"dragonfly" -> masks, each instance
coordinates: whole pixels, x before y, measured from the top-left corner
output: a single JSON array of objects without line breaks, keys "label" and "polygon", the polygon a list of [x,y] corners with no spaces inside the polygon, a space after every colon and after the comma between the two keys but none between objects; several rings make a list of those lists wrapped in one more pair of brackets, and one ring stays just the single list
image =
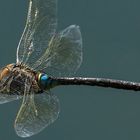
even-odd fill
[{"label": "dragonfly", "polygon": [[16,132],[18,136],[23,137],[29,137],[40,132],[46,127],[57,119],[60,111],[59,99],[54,95],[49,90],[57,85],[57,80],[53,80],[51,77],[61,76],[62,74],[66,75],[70,75],[75,73],[80,66],[82,61],[82,38],[79,26],[75,25],[72,25],[61,31],[57,33],[57,0],[29,0],[29,5],[26,24],[21,38],[19,42],[17,49],[16,58],[16,62],[8,65],[4,67],[0,70],[0,104],[1,104],[16,100],[21,99],[23,100],[15,121],[14,127]]},{"label": "dragonfly", "polygon": [[16,58],[16,62],[8,65],[0,69],[0,104],[7,103],[16,100],[22,99],[22,103],[16,117],[14,127],[16,132],[18,136],[23,137],[29,137],[38,133],[51,124],[58,118],[60,110],[59,99],[49,90],[57,86],[64,85],[84,85],[106,87],[139,91],[140,89],[140,83],[129,82],[127,81],[108,79],[100,78],[96,78],[68,77],[76,73],[81,64],[83,59],[82,44],[82,37],[79,26],[75,25],[71,25],[65,29],[57,33],[57,0],[29,0],[29,5],[27,19],[25,27],[17,48]]}]

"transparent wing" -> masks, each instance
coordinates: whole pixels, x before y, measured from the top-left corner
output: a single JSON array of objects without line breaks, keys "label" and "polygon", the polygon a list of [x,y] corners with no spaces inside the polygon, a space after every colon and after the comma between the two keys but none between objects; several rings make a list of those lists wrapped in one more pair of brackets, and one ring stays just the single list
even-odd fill
[{"label": "transparent wing", "polygon": [[22,98],[21,93],[21,91],[17,88],[19,87],[15,87],[13,83],[14,76],[11,74],[9,75],[3,79],[1,80],[0,85],[0,104],[8,103],[9,102],[20,99]]},{"label": "transparent wing", "polygon": [[48,74],[55,76],[61,76],[61,74],[66,75],[68,75],[67,76],[75,73],[80,66],[82,61],[82,38],[79,26],[73,25],[72,25],[67,28],[54,36],[51,41],[50,40],[49,46],[43,56],[37,61],[33,67],[34,68],[37,70],[42,70],[46,72]]},{"label": "transparent wing", "polygon": [[17,49],[17,63],[24,63],[31,67],[42,55],[46,49],[49,41],[51,39],[55,32],[57,24],[56,13],[57,15],[57,8],[56,10],[57,4],[57,0],[29,0],[29,7],[27,19],[27,22],[22,36]]},{"label": "transparent wing", "polygon": [[[12,95],[0,93],[0,104],[2,104],[6,103],[20,99],[21,97],[17,95]],[[13,94],[13,93],[12,92],[12,94]]]},{"label": "transparent wing", "polygon": [[20,99],[21,99],[21,97],[17,95],[8,95],[4,94],[4,96],[1,92],[0,94],[0,104],[2,104],[6,103]]},{"label": "transparent wing", "polygon": [[34,93],[27,94],[23,100],[22,106],[21,107],[18,113],[15,123],[15,129],[18,136],[23,137],[29,137],[40,132],[41,131],[50,124],[54,122],[57,118],[59,113],[59,102],[56,96],[52,95],[49,94],[45,92],[45,93],[40,94],[38,95],[34,95]]}]

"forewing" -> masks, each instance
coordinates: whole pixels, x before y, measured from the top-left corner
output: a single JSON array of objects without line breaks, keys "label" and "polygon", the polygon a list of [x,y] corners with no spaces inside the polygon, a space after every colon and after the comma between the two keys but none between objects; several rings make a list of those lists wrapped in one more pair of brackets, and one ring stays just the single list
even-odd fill
[{"label": "forewing", "polygon": [[49,41],[54,34],[56,30],[57,22],[56,16],[57,12],[57,0],[29,0],[29,7],[26,25],[22,36],[17,49],[17,63],[24,63],[31,67],[42,55],[46,49]]},{"label": "forewing", "polygon": [[38,133],[41,131],[50,124],[54,122],[57,118],[59,113],[59,102],[56,96],[49,94],[45,92],[44,93],[36,95],[33,94],[35,93],[31,93],[27,95],[26,96],[18,113],[15,123],[15,129],[18,136],[23,137],[29,137]]},{"label": "forewing", "polygon": [[41,70],[53,76],[61,76],[62,74],[68,76],[75,73],[80,66],[82,61],[82,38],[79,26],[73,25],[72,25],[67,28],[54,36],[51,41],[50,40],[49,46],[44,54],[36,63],[33,67],[37,70]]}]

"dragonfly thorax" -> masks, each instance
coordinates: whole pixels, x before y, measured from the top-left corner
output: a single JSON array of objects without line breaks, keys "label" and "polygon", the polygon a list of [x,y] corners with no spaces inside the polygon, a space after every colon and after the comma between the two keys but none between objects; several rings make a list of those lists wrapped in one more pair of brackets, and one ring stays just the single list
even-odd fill
[{"label": "dragonfly thorax", "polygon": [[5,67],[1,69],[3,70],[0,71],[0,81],[4,78],[5,78],[9,75],[12,70],[14,66],[14,64],[10,64]]}]

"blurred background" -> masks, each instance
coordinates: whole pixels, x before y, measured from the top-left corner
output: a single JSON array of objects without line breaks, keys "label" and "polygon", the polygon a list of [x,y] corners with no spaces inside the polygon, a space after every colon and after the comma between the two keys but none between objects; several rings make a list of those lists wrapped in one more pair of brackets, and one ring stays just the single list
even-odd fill
[{"label": "blurred background", "polygon": [[[58,7],[58,11],[59,31],[71,24],[76,24],[80,26],[83,38],[83,50],[84,56],[82,65],[76,75],[76,76],[101,77],[135,81],[140,82],[140,75],[139,77],[140,68],[140,7],[139,9],[140,1],[138,0],[59,0]],[[84,139],[93,140],[140,140],[140,92],[126,91],[106,88],[79,86],[70,86],[68,87],[60,87],[51,91],[59,97],[61,106],[61,112],[58,120],[39,134],[27,139],[30,140],[74,140],[86,140]],[[16,58],[16,49],[22,32],[24,28],[28,4],[28,0],[1,0],[0,3],[0,67],[1,67],[7,64],[15,62]],[[6,104],[0,105],[0,139],[10,140],[8,139],[20,140],[21,138],[16,135],[13,126],[16,114],[21,104],[21,101],[19,101]]]}]

